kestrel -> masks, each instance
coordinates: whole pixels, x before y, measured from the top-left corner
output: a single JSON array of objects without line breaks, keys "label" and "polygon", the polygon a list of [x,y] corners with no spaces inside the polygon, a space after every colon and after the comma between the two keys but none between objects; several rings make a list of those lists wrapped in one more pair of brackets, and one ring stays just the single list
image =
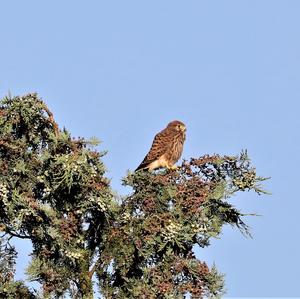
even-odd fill
[{"label": "kestrel", "polygon": [[163,167],[169,169],[176,169],[175,163],[179,160],[183,150],[183,144],[185,140],[186,134],[186,126],[180,121],[176,120],[169,123],[166,128],[157,134],[154,139],[151,147],[148,153],[145,157],[141,164],[137,167],[136,171],[142,169],[146,169],[150,171],[159,168]]}]

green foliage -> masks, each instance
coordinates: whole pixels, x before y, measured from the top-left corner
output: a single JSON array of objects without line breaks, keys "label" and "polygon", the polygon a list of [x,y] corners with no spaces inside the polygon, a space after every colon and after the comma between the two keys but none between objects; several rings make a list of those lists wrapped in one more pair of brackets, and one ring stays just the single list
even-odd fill
[{"label": "green foliage", "polygon": [[255,169],[251,167],[247,155],[243,153],[237,157],[206,156],[201,158],[183,162],[182,166],[176,171],[163,170],[152,173],[142,171],[130,174],[124,179],[124,184],[133,188],[133,193],[124,199],[121,207],[120,214],[112,229],[102,256],[102,267],[98,269],[99,282],[106,298],[181,298],[185,295],[190,294],[192,298],[213,297],[220,297],[224,291],[222,275],[218,273],[215,268],[209,269],[205,263],[198,260],[193,253],[195,245],[202,247],[208,246],[210,238],[219,236],[223,225],[228,224],[237,226],[242,232],[248,233],[248,228],[241,219],[242,214],[225,200],[238,191],[253,190],[260,194],[259,184],[262,179],[256,176]]},{"label": "green foliage", "polygon": [[215,267],[209,268],[204,261],[198,260],[194,253],[195,246],[208,247],[211,238],[220,236],[223,225],[229,224],[237,227],[245,234],[249,234],[248,228],[242,220],[243,214],[226,200],[239,191],[253,190],[259,194],[264,192],[259,183],[265,179],[257,176],[245,152],[236,157],[206,156],[185,162],[175,171],[162,170],[151,173],[143,171],[128,174],[123,183],[132,187],[132,193],[119,202],[110,188],[101,159],[104,153],[96,151],[97,139],[72,138],[67,130],[60,130],[48,108],[34,93],[23,97],[5,98],[0,105],[0,227],[1,236],[0,243],[0,298],[38,298],[23,283],[14,281],[15,249],[9,244],[12,237],[30,239],[33,245],[32,260],[27,269],[28,278],[41,283],[44,297],[58,297],[68,293],[74,298],[93,298],[92,279],[95,272],[101,294],[106,298],[183,298],[189,294],[192,298],[219,297],[224,293],[223,275],[217,272]]},{"label": "green foliage", "polygon": [[[5,234],[21,238],[29,238],[33,244],[32,262],[28,270],[29,277],[42,283],[45,295],[52,293],[60,296],[75,283],[78,287],[79,292],[86,285],[86,280],[81,278],[93,274],[89,272],[93,260],[101,251],[101,241],[115,209],[109,186],[109,182],[104,176],[104,166],[100,159],[103,154],[98,152],[93,148],[96,144],[95,139],[90,142],[83,139],[71,139],[70,135],[66,130],[60,131],[51,114],[43,102],[34,94],[30,94],[24,97],[6,98],[2,101],[0,108],[0,221],[1,227]],[[91,282],[88,288],[91,295]]]},{"label": "green foliage", "polygon": [[0,240],[0,280],[1,284],[6,283],[4,282],[10,281],[14,274],[15,263],[15,259],[17,254],[14,247],[10,245],[10,244],[7,239],[6,240],[3,236]]},{"label": "green foliage", "polygon": [[7,282],[3,283],[0,287],[0,298],[11,299],[33,299],[37,298],[35,294],[30,291],[24,284],[24,283],[20,281],[12,282]]},{"label": "green foliage", "polygon": [[6,239],[2,233],[0,240],[0,298],[16,299],[20,298],[25,299],[29,299],[36,298],[33,293],[29,291],[29,289],[25,286],[23,282],[19,281],[13,281],[15,270],[15,259],[17,255],[14,247],[9,243],[9,239]]}]

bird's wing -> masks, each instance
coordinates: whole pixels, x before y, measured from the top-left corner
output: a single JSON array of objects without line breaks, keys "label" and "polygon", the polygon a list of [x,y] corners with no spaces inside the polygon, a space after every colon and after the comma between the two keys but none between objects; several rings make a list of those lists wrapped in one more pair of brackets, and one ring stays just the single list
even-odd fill
[{"label": "bird's wing", "polygon": [[170,144],[169,135],[166,129],[164,129],[164,130],[160,132],[155,136],[151,147],[148,153],[145,157],[141,163],[137,168],[136,171],[140,169],[147,168],[147,166],[161,157],[167,150]]}]

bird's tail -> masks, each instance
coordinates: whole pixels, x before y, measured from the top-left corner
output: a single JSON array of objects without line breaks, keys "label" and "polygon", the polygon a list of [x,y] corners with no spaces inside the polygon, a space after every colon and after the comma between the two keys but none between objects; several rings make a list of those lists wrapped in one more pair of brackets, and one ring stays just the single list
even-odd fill
[{"label": "bird's tail", "polygon": [[149,166],[148,164],[141,163],[135,170],[135,172],[139,171],[143,171],[141,170],[146,171],[147,171]]}]

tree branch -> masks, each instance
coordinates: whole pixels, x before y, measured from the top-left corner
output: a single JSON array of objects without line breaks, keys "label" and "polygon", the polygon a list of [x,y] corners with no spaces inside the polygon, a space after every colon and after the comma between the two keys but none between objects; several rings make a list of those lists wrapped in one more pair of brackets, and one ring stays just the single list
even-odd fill
[{"label": "tree branch", "polygon": [[11,235],[13,237],[15,237],[23,239],[31,239],[31,236],[17,234],[17,233],[7,230],[7,233]]},{"label": "tree branch", "polygon": [[99,258],[95,263],[91,269],[88,273],[88,276],[91,280],[93,275],[100,263],[101,259]]}]

